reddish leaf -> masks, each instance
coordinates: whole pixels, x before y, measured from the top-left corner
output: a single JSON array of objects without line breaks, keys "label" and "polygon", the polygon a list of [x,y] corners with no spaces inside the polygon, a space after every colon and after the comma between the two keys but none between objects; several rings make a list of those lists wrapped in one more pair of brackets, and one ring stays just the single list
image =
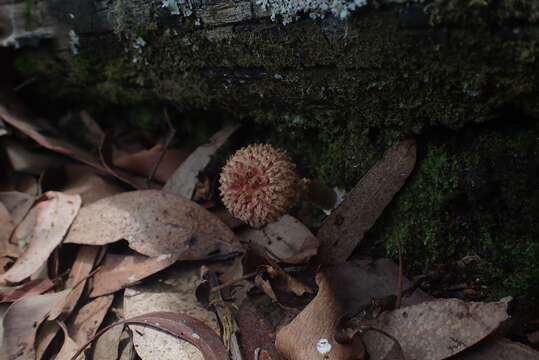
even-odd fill
[{"label": "reddish leaf", "polygon": [[6,292],[0,294],[0,303],[11,302],[26,297],[30,295],[35,295],[44,293],[52,289],[56,285],[49,279],[36,279],[29,282],[21,286],[16,287]]},{"label": "reddish leaf", "polygon": [[100,331],[73,356],[71,360],[75,360],[85,347],[106,331],[114,326],[128,324],[142,325],[154,328],[168,333],[189,342],[201,351],[205,360],[228,360],[228,353],[221,340],[217,334],[206,325],[198,320],[187,315],[168,312],[153,312],[118,322]]}]

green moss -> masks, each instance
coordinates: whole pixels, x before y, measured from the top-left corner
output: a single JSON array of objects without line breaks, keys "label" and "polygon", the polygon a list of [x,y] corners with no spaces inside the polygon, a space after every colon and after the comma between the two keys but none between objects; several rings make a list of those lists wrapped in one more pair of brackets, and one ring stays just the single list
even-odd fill
[{"label": "green moss", "polygon": [[461,133],[446,136],[443,143],[427,141],[421,149],[421,155],[414,173],[405,187],[376,226],[372,236],[383,240],[390,255],[396,256],[398,239],[403,244],[405,263],[410,274],[420,274],[432,269],[434,265],[455,261],[467,255],[479,255],[482,261],[479,267],[468,274],[468,280],[487,285],[486,295],[495,297],[524,294],[539,297],[539,268],[536,261],[539,256],[539,227],[535,218],[539,212],[539,187],[537,181],[539,146],[537,139],[539,132],[538,125],[531,128],[510,129],[503,125],[499,130],[472,130],[473,134]]}]

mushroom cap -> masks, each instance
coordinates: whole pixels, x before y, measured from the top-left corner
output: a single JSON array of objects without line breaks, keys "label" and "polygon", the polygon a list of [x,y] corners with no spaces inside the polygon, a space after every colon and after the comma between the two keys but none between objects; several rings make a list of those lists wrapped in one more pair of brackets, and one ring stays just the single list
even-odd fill
[{"label": "mushroom cap", "polygon": [[254,227],[259,227],[275,221],[285,214],[298,199],[300,183],[295,166],[286,154],[266,144],[253,144],[238,150],[227,162],[223,168],[220,177],[220,190],[222,201],[233,216]]}]

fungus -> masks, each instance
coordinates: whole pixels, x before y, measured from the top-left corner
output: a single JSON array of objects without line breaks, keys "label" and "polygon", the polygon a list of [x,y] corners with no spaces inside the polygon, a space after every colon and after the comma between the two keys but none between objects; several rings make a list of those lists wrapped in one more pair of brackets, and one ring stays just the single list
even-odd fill
[{"label": "fungus", "polygon": [[234,217],[238,218],[254,227],[260,227],[277,220],[288,211],[293,204],[298,200],[301,187],[301,181],[297,175],[294,163],[282,152],[269,145],[255,144],[240,149],[227,161],[220,175],[220,190],[223,203]]}]

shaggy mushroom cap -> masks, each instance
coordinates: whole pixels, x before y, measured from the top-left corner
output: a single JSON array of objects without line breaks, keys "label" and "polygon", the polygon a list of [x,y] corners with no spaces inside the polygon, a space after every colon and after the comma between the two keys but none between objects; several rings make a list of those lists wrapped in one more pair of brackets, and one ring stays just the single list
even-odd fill
[{"label": "shaggy mushroom cap", "polygon": [[220,175],[220,190],[223,203],[234,217],[238,218],[254,227],[259,227],[275,221],[285,214],[298,199],[299,187],[300,182],[296,172],[295,166],[285,154],[269,145],[255,144],[238,150],[226,163]]}]

